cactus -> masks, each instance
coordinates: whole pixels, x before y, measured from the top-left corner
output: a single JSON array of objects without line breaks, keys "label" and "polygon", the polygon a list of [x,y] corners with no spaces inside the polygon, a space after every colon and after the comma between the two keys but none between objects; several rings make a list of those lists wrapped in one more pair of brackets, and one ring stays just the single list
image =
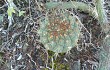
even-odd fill
[{"label": "cactus", "polygon": [[107,35],[103,41],[103,47],[102,45],[101,50],[99,54],[99,60],[100,60],[98,69],[96,70],[110,70],[110,53],[109,55],[110,51],[110,35]]},{"label": "cactus", "polygon": [[73,8],[77,10],[82,11],[86,13],[90,13],[88,14],[96,19],[98,19],[98,14],[96,8],[88,4],[81,2],[71,1],[69,2],[47,2],[45,5],[46,9],[58,8],[61,9],[59,8],[64,9],[66,9]]},{"label": "cactus", "polygon": [[98,19],[100,24],[102,25],[106,23],[108,23],[107,16],[107,15],[104,8],[104,0],[94,0],[97,2],[95,2],[98,15]]},{"label": "cactus", "polygon": [[79,36],[80,32],[80,28],[78,19],[73,16],[72,16],[67,12],[63,12],[65,13],[54,14],[56,13],[47,14],[47,16],[43,19],[40,20],[40,30],[39,28],[38,32],[40,35],[40,40],[44,45],[47,50],[50,50],[57,53],[67,52],[68,51],[73,47],[77,45],[77,43]]}]

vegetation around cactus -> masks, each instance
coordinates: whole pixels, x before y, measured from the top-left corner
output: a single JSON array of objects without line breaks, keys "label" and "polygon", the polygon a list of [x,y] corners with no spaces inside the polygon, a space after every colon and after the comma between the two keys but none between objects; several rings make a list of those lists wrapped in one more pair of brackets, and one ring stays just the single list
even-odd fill
[{"label": "vegetation around cactus", "polygon": [[106,0],[0,0],[0,70],[110,70],[110,22],[110,1]]}]

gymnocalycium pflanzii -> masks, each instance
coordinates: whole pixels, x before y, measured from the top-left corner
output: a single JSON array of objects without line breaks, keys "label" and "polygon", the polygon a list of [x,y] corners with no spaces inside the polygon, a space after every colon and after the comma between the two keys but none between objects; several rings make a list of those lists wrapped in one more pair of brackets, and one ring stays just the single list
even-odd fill
[{"label": "gymnocalycium pflanzii", "polygon": [[40,40],[44,45],[47,50],[50,50],[57,53],[61,53],[68,52],[70,50],[72,49],[70,48],[77,46],[78,39],[80,34],[80,28],[81,30],[80,23],[80,22],[78,18],[74,15],[72,15],[67,11],[60,12],[56,11],[51,11],[53,12],[48,12],[44,18],[40,19],[39,24],[40,22],[40,30],[39,28],[38,32],[40,36]]}]

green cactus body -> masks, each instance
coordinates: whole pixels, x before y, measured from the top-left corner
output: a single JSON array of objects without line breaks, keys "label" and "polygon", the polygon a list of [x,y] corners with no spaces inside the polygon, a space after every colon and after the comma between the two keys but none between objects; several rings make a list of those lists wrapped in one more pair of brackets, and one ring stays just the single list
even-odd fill
[{"label": "green cactus body", "polygon": [[108,23],[107,16],[107,15],[104,8],[104,0],[95,0],[96,2],[96,7],[98,14],[98,19],[100,24],[102,25],[106,23]]},{"label": "green cactus body", "polygon": [[68,52],[70,49],[71,51],[71,48],[76,46],[77,45],[78,37],[79,39],[80,30],[79,23],[73,15],[72,17],[69,13],[65,12],[64,13],[56,14],[52,13],[47,15],[45,18],[46,19],[41,19],[40,24],[40,30],[39,28],[38,32],[40,35],[40,40],[44,45],[47,50],[50,50],[57,53],[61,53]]}]

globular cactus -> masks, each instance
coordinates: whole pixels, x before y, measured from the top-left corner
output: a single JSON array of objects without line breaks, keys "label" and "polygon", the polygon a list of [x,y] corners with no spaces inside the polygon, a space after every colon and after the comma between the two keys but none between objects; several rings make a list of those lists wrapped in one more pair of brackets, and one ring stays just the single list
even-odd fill
[{"label": "globular cactus", "polygon": [[62,13],[58,13],[54,14],[56,13],[51,13],[47,14],[47,16],[43,19],[40,20],[40,30],[39,28],[38,32],[40,35],[40,40],[44,45],[47,50],[50,50],[57,53],[61,53],[68,52],[70,49],[71,51],[71,48],[76,46],[77,44],[80,32],[80,28],[78,19],[74,16],[70,15],[70,13],[68,12],[64,12]]}]

